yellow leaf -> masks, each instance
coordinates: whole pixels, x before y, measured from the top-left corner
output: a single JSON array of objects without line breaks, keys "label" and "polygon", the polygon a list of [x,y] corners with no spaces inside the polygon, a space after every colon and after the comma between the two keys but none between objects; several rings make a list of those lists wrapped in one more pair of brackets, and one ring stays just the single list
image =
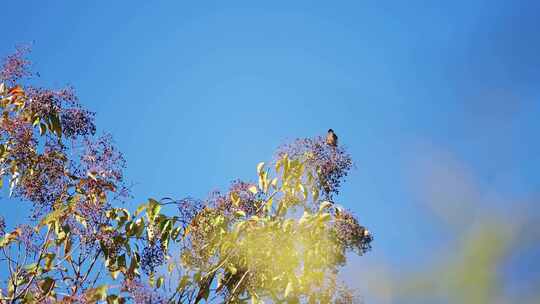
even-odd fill
[{"label": "yellow leaf", "polygon": [[183,275],[178,285],[177,290],[177,291],[181,291],[185,289],[189,282],[189,277],[187,275]]},{"label": "yellow leaf", "polygon": [[158,278],[156,285],[157,288],[159,288],[163,285],[164,281],[164,277],[162,276]]},{"label": "yellow leaf", "polygon": [[285,290],[284,297],[287,298],[289,294],[293,291],[293,286],[292,282],[289,281]]},{"label": "yellow leaf", "polygon": [[87,293],[89,296],[91,300],[96,302],[100,300],[102,300],[102,301],[106,299],[107,295],[108,286],[106,285],[105,285],[100,286],[100,287],[88,290]]},{"label": "yellow leaf", "polygon": [[273,201],[273,198],[270,198],[265,204],[265,209],[268,213],[269,212],[272,210]]},{"label": "yellow leaf", "polygon": [[320,216],[320,220],[321,222],[325,222],[329,220],[330,220],[331,216],[329,213],[325,213]]},{"label": "yellow leaf", "polygon": [[316,202],[318,200],[319,196],[319,192],[318,188],[314,187],[313,188],[312,193],[313,201]]},{"label": "yellow leaf", "polygon": [[253,185],[251,186],[250,186],[248,190],[254,194],[257,194],[258,192],[257,186]]},{"label": "yellow leaf", "polygon": [[274,188],[277,188],[278,178],[276,177],[272,179],[271,184]]},{"label": "yellow leaf", "polygon": [[303,200],[306,200],[308,195],[306,188],[301,184],[298,184],[298,188],[302,194],[303,198]]},{"label": "yellow leaf", "polygon": [[329,208],[332,204],[331,202],[327,201],[323,201],[320,205],[319,212],[323,211],[325,209]]},{"label": "yellow leaf", "polygon": [[118,276],[120,273],[120,271],[114,271],[110,272],[110,274],[113,280],[116,280]]},{"label": "yellow leaf", "polygon": [[239,210],[235,212],[235,215],[239,217],[245,217],[246,215],[247,214],[243,211]]},{"label": "yellow leaf", "polygon": [[238,194],[235,192],[231,192],[230,197],[233,203],[233,205],[238,206],[240,202],[240,198]]},{"label": "yellow leaf", "polygon": [[260,189],[264,189],[264,185],[265,181],[264,178],[265,178],[264,174],[260,174],[259,177],[259,183],[258,181],[259,187]]},{"label": "yellow leaf", "polygon": [[257,166],[257,173],[259,174],[261,173],[263,169],[265,164],[264,162],[260,162]]},{"label": "yellow leaf", "polygon": [[139,205],[135,212],[134,211],[134,216],[138,216],[141,212],[147,208],[148,204],[146,203]]},{"label": "yellow leaf", "polygon": [[310,217],[309,213],[305,211],[304,211],[303,215],[300,219],[298,223],[301,225],[307,221]]},{"label": "yellow leaf", "polygon": [[282,160],[278,160],[275,165],[275,168],[276,174],[279,173],[280,169],[282,166]]}]

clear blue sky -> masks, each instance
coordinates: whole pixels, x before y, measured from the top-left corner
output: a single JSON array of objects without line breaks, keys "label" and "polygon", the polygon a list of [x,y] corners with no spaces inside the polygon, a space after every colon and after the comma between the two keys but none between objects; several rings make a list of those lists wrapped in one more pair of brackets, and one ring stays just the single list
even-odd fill
[{"label": "clear blue sky", "polygon": [[[469,208],[499,209],[504,212],[525,209],[538,213],[534,203],[540,188],[539,100],[540,60],[540,4],[536,1],[350,1],[28,1],[10,3],[2,17],[3,27],[0,52],[7,55],[17,43],[35,42],[31,58],[43,84],[57,87],[67,84],[75,85],[82,102],[97,113],[98,129],[112,133],[128,162],[127,178],[134,183],[135,204],[151,196],[204,196],[212,189],[226,187],[232,178],[253,178],[256,163],[270,159],[276,146],[293,138],[323,134],[331,126],[354,157],[357,167],[345,184],[340,201],[352,209],[375,234],[374,248],[365,261],[383,262],[390,267],[410,267],[411,263],[426,257],[447,239],[437,223],[442,220],[429,206],[429,199],[442,199],[444,204],[461,204],[470,199]],[[533,264],[517,275],[539,274],[540,267]],[[20,205],[8,208],[20,213]]]}]

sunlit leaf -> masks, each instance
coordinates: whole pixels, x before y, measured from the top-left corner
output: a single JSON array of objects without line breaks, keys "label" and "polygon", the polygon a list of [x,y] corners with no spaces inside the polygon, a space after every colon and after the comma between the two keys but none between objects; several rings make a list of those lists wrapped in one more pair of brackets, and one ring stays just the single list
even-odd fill
[{"label": "sunlit leaf", "polygon": [[265,163],[264,162],[260,162],[257,166],[257,174],[260,174],[262,171],[265,165]]},{"label": "sunlit leaf", "polygon": [[156,288],[160,288],[163,284],[164,280],[164,277],[162,276],[158,278],[156,282]]},{"label": "sunlit leaf", "polygon": [[240,202],[240,198],[238,194],[239,193],[233,192],[231,192],[230,195],[231,200],[235,206],[238,206]]},{"label": "sunlit leaf", "polygon": [[328,208],[333,205],[331,202],[328,201],[324,201],[320,204],[319,211],[320,212]]},{"label": "sunlit leaf", "polygon": [[189,276],[185,275],[181,277],[178,284],[177,291],[181,291],[185,289],[189,283],[190,280]]},{"label": "sunlit leaf", "polygon": [[290,281],[289,281],[284,292],[284,297],[287,298],[293,290],[293,283]]},{"label": "sunlit leaf", "polygon": [[258,192],[258,190],[256,186],[254,185],[251,186],[247,189],[254,194],[257,194]]}]

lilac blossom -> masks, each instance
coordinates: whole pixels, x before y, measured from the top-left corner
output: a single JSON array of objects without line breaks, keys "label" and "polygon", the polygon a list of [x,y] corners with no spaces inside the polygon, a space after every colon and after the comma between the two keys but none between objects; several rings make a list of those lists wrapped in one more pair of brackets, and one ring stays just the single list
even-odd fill
[{"label": "lilac blossom", "polygon": [[337,238],[340,244],[344,245],[345,248],[356,252],[361,255],[370,250],[373,237],[365,227],[361,226],[356,218],[348,211],[336,211],[335,221],[333,227]]},{"label": "lilac blossom", "polygon": [[4,217],[0,216],[0,236],[3,236],[5,234],[6,230],[6,226]]},{"label": "lilac blossom", "polygon": [[63,110],[61,115],[62,131],[65,136],[73,139],[79,136],[95,135],[96,129],[94,122],[94,117],[95,113],[83,109],[77,108]]},{"label": "lilac blossom", "polygon": [[15,228],[20,230],[20,232],[18,238],[18,239],[24,246],[24,247],[28,253],[35,253],[39,251],[38,243],[40,235],[36,232],[32,226],[26,224],[22,224],[18,226]]},{"label": "lilac blossom", "polygon": [[4,61],[1,69],[0,70],[0,81],[10,82],[12,84],[16,81],[22,78],[32,76],[29,69],[30,61],[24,58],[29,53],[30,49],[29,47],[21,46],[15,49],[17,50],[12,54],[7,56]]},{"label": "lilac blossom", "polygon": [[190,224],[193,219],[204,207],[204,201],[196,199],[189,197],[187,197],[174,202],[178,206],[179,220],[181,224],[184,229]]},{"label": "lilac blossom", "polygon": [[165,253],[165,249],[161,245],[160,241],[158,241],[150,244],[145,247],[142,254],[141,259],[141,263],[143,271],[148,275],[155,272],[156,268],[160,266],[164,263]]},{"label": "lilac blossom", "polygon": [[154,304],[167,303],[166,299],[161,295],[152,289],[148,286],[144,284],[139,280],[135,279],[127,279],[123,285],[123,290],[129,293],[132,299],[134,304],[145,304],[150,303]]},{"label": "lilac blossom", "polygon": [[304,161],[306,165],[317,173],[318,181],[318,185],[325,195],[327,200],[331,200],[333,196],[339,194],[339,188],[353,165],[352,158],[342,146],[335,147],[327,144],[324,138],[319,136],[314,138],[306,138],[298,139],[291,143],[281,146],[278,150],[277,156],[281,157],[287,154],[289,158]]},{"label": "lilac blossom", "polygon": [[[225,195],[218,191],[213,191],[210,195],[207,203],[227,215],[231,215],[236,211],[243,211],[248,216],[254,215],[261,211],[262,198],[260,196],[249,191],[249,187],[253,185],[252,183],[248,183],[240,180],[234,180],[229,188],[229,190]],[[239,199],[237,206],[232,202],[231,193],[236,193]]]},{"label": "lilac blossom", "polygon": [[26,93],[28,97],[28,102],[27,106],[30,111],[40,117],[46,117],[50,115],[54,115],[61,112],[62,108],[76,106],[79,104],[73,88],[67,87],[59,90],[43,89],[45,88],[26,87]]},{"label": "lilac blossom", "polygon": [[125,167],[125,160],[121,152],[116,149],[112,143],[112,137],[109,135],[104,135],[93,141],[89,140],[85,140],[85,151],[81,158],[81,163],[83,172],[89,172],[94,175],[112,183],[123,182],[123,170]]},{"label": "lilac blossom", "polygon": [[34,164],[31,168],[31,172],[23,175],[20,184],[15,193],[20,197],[26,198],[34,203],[37,208],[36,212],[39,213],[50,209],[57,199],[64,193],[69,181],[64,172],[66,160],[60,146],[51,142],[45,144],[44,152],[42,154],[34,155]]}]

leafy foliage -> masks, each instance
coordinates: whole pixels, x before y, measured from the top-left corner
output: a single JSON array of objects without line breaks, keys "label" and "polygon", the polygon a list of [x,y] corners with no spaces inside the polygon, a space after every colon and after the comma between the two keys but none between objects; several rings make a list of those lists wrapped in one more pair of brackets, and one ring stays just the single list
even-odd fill
[{"label": "leafy foliage", "polygon": [[[18,52],[7,60],[1,73],[0,98],[0,172],[9,185],[10,195],[33,204],[30,223],[9,229],[0,220],[0,231],[6,232],[0,240],[1,260],[6,263],[7,276],[0,290],[1,300],[16,303],[92,303],[103,301],[110,303],[197,303],[202,301],[234,303],[271,301],[277,303],[353,303],[353,292],[340,284],[337,277],[340,267],[345,265],[348,250],[361,254],[369,250],[372,236],[351,213],[328,200],[337,192],[342,180],[353,163],[343,148],[325,145],[321,138],[300,140],[280,149],[277,159],[271,164],[260,163],[256,168],[257,183],[235,181],[226,193],[214,192],[205,200],[187,199],[149,199],[132,212],[115,204],[118,198],[129,197],[123,181],[124,158],[112,143],[110,136],[95,137],[94,114],[82,108],[72,89],[52,90],[14,84],[28,74],[23,52]],[[164,210],[172,204],[178,211],[168,215]]]}]

